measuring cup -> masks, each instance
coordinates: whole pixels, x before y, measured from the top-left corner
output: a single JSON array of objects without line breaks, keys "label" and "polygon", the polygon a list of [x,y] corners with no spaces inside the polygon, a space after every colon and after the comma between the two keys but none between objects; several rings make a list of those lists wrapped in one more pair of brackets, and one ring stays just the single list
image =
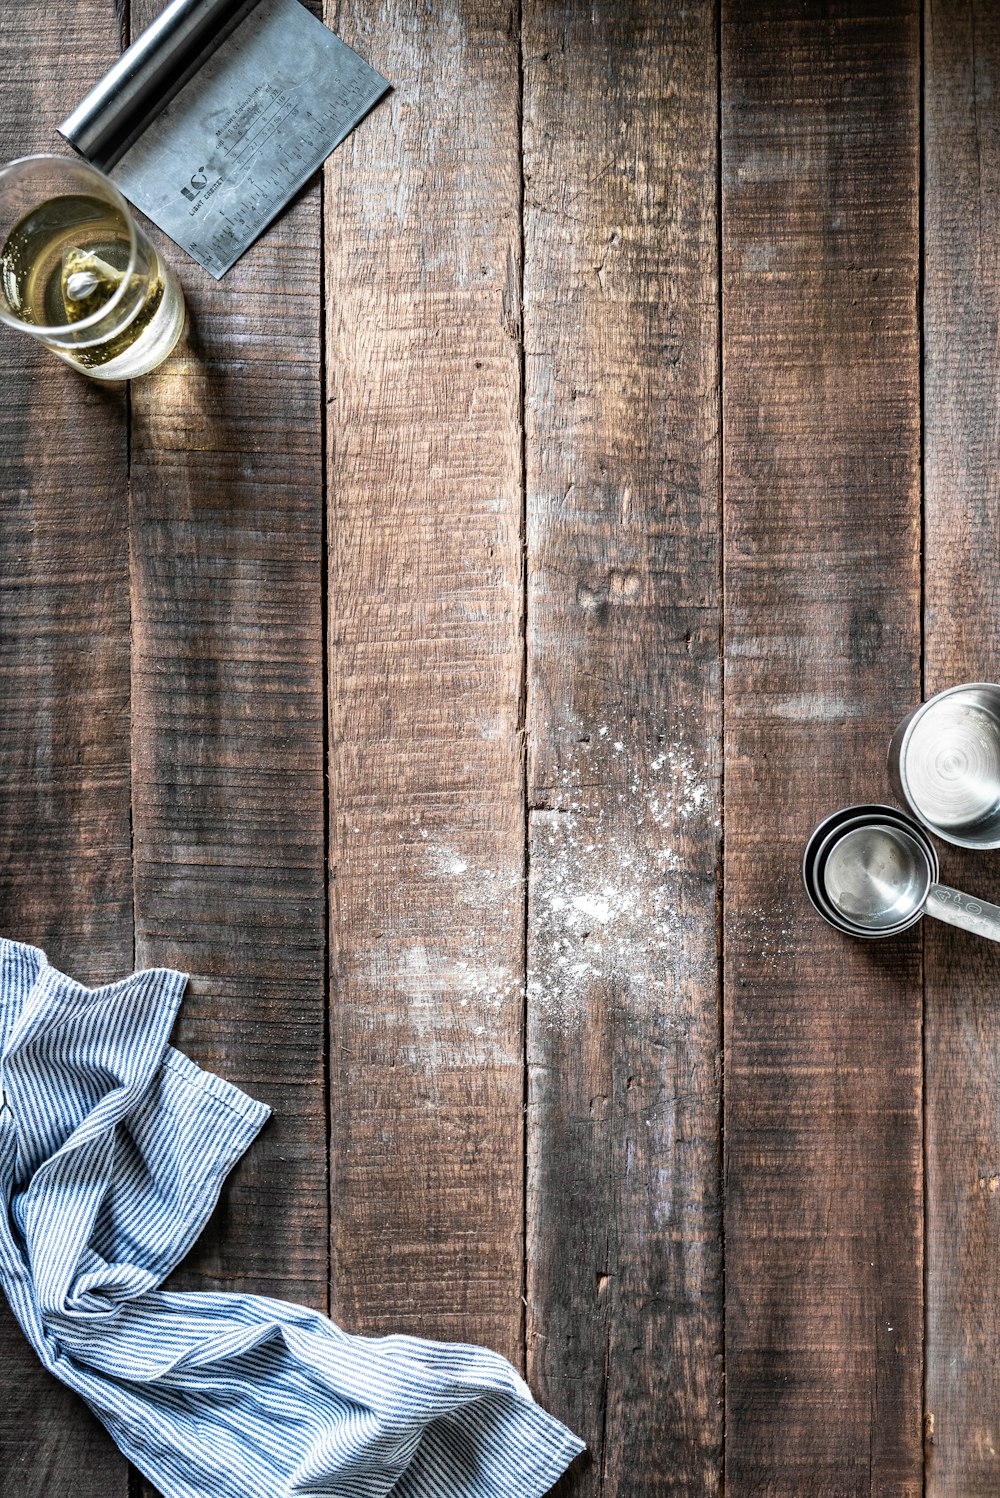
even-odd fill
[{"label": "measuring cup", "polygon": [[810,837],[803,860],[803,875],[807,893],[820,914],[838,929],[866,940],[899,934],[925,914],[992,940],[1000,942],[1000,908],[938,883],[939,868],[936,852],[920,827],[901,814],[884,807],[845,808],[819,825]]},{"label": "measuring cup", "polygon": [[816,908],[830,923],[857,936],[856,923],[847,921],[830,901],[825,890],[824,874],[827,856],[840,837],[856,827],[874,825],[895,826],[921,840],[927,857],[933,860],[935,856],[933,847],[923,830],[898,808],[877,804],[866,804],[845,807],[834,813],[817,826],[808,842],[803,859],[803,878],[808,895]]},{"label": "measuring cup", "polygon": [[1000,686],[986,682],[956,685],[928,699],[907,716],[894,732],[887,761],[894,788],[912,813],[935,835],[954,845],[977,849],[1000,849]]}]

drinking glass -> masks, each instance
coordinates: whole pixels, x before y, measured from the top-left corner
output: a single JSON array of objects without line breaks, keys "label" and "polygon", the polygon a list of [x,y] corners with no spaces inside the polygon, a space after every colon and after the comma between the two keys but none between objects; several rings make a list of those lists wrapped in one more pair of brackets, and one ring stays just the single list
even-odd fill
[{"label": "drinking glass", "polygon": [[122,194],[104,174],[82,161],[55,155],[35,155],[14,160],[0,169],[0,320],[19,331],[32,335],[82,373],[97,380],[124,380],[146,373],[168,356],[184,330],[185,302],[177,280],[135,222]]}]

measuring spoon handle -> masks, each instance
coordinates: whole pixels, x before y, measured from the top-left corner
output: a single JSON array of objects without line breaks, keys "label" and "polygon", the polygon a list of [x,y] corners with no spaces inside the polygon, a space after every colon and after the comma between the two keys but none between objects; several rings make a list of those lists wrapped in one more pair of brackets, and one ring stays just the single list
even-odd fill
[{"label": "measuring spoon handle", "polygon": [[935,883],[931,885],[925,904],[925,913],[939,920],[994,941],[1000,942],[1000,907],[984,900],[979,900],[947,886]]}]

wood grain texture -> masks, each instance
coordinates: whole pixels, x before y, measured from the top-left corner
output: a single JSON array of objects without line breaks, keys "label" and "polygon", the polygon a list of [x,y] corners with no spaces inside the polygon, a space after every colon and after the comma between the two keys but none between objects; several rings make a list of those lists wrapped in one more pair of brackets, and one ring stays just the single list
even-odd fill
[{"label": "wood grain texture", "polygon": [[[996,563],[1000,532],[995,490],[1000,443],[997,410],[1000,255],[997,250],[1000,105],[1000,15],[993,6],[931,2],[925,9],[925,696],[964,680],[1000,680],[1000,591]],[[925,930],[927,1213],[927,1321],[926,1325],[927,1498],[993,1498],[1000,1488],[1000,1320],[995,1289],[1000,1281],[1000,1016],[1000,949],[929,921]],[[942,848],[943,879],[995,901],[1000,898],[997,857]]]},{"label": "wood grain texture", "polygon": [[[320,190],[314,183],[219,284],[167,243],[163,247],[183,282],[191,320],[187,341],[160,369],[133,387],[131,473],[133,779],[137,961],[175,966],[192,974],[175,1039],[188,1054],[270,1104],[275,1116],[232,1175],[206,1231],[171,1282],[177,1288],[252,1290],[326,1309],[325,968],[322,616],[322,452]],[[133,30],[147,24],[158,6],[133,6]]]},{"label": "wood grain texture", "polygon": [[[52,961],[86,982],[106,981],[130,971],[133,951],[129,797],[129,618],[124,394],[90,385],[54,356],[5,328],[0,330],[5,392],[0,417],[2,520],[0,534],[0,932],[42,946]],[[43,1371],[4,1301],[0,1310],[0,1494],[5,1498],[43,1498],[72,1491],[82,1498],[125,1498],[127,1466],[81,1401]],[[22,0],[10,0],[0,10],[0,160],[56,147],[54,126],[117,52],[117,28],[111,8],[97,0],[79,0],[58,13]],[[67,54],[66,34],[78,42]]]},{"label": "wood grain texture", "polygon": [[840,936],[813,914],[800,885],[800,853],[813,824],[846,802],[887,799],[884,750],[895,722],[919,697],[919,378],[917,321],[920,50],[917,7],[725,2],[722,11],[723,379],[726,536],[726,1026],[727,1494],[916,1496],[921,1490],[921,1042],[918,933],[870,946]]},{"label": "wood grain texture", "polygon": [[518,61],[517,10],[506,0],[477,0],[418,10],[388,1],[340,6],[338,30],[393,83],[394,93],[331,159],[327,171],[331,873],[333,968],[330,1053],[333,1314],[353,1331],[413,1333],[485,1343],[520,1361],[522,1314],[522,1105],[523,817],[520,718],[521,636]]},{"label": "wood grain texture", "polygon": [[528,689],[530,849],[528,984],[528,1372],[539,1399],[587,1439],[589,1449],[558,1490],[579,1495],[706,1495],[720,1491],[722,1426],[722,1298],[719,1183],[719,984],[717,930],[721,736],[715,12],[711,4],[567,4],[528,0],[524,9],[525,403],[528,540]]},{"label": "wood grain texture", "polygon": [[[1000,1490],[1000,1232],[1000,969],[994,947],[932,923],[896,942],[855,944],[824,927],[801,893],[798,859],[813,823],[846,801],[890,798],[883,757],[891,727],[921,696],[919,260],[920,25],[918,0],[690,3],[451,0],[444,7],[328,0],[326,21],[392,80],[394,91],[327,163],[325,222],[316,183],[219,285],[168,244],[194,314],[187,344],[127,402],[1,330],[8,398],[0,415],[4,510],[0,527],[0,926],[90,982],[158,961],[193,972],[177,1043],[275,1108],[175,1285],[259,1290],[330,1309],[345,1328],[483,1341],[524,1366],[536,1395],[590,1445],[556,1491],[568,1498],[916,1498],[922,1491],[921,949],[926,991],[926,1498],[984,1498]],[[1000,19],[984,1],[925,0],[925,691],[999,673],[996,516]],[[45,1377],[5,1307],[0,1315],[0,1498],[124,1498],[147,1492],[76,1398]],[[125,0],[72,0],[57,13],[10,0],[0,8],[0,144],[5,156],[57,145],[50,129],[116,53]],[[943,877],[1000,901],[998,860],[943,851]],[[133,33],[161,7],[133,0]],[[725,725],[720,668],[725,551]]]}]

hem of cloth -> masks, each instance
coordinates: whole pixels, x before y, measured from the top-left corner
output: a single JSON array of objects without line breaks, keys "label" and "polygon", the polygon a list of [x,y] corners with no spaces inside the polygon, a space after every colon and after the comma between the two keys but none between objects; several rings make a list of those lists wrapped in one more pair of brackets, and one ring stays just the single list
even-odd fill
[{"label": "hem of cloth", "polygon": [[[510,1431],[506,1459],[523,1457],[525,1469],[523,1478],[519,1478],[518,1498],[541,1498],[548,1493],[573,1460],[587,1449],[586,1444],[555,1417],[534,1401],[533,1397],[527,1397],[518,1412],[520,1430]],[[493,1438],[499,1446],[506,1445],[501,1434]],[[537,1448],[543,1440],[548,1450],[541,1453]]]},{"label": "hem of cloth", "polygon": [[534,1480],[524,1491],[523,1498],[541,1498],[548,1493],[577,1456],[587,1449],[586,1444],[568,1433],[563,1442],[561,1449],[557,1450],[541,1468],[536,1468],[532,1475]]},{"label": "hem of cloth", "polygon": [[201,1068],[186,1055],[168,1046],[161,1063],[161,1070],[170,1073],[194,1093],[210,1100],[211,1105],[225,1112],[218,1117],[229,1115],[216,1138],[206,1150],[199,1169],[191,1182],[188,1221],[171,1246],[169,1262],[158,1267],[156,1276],[160,1281],[188,1252],[203,1230],[218,1200],[225,1180],[271,1116],[269,1105],[252,1098],[233,1083]]},{"label": "hem of cloth", "polygon": [[201,1067],[182,1052],[170,1045],[163,1056],[162,1067],[174,1073],[182,1080],[217,1101],[225,1105],[252,1128],[251,1140],[271,1115],[271,1108],[267,1104],[251,1097],[235,1084]]},{"label": "hem of cloth", "polygon": [[[531,1423],[541,1425],[552,1445],[544,1459],[523,1446],[531,1437],[526,1433],[523,1439],[511,1438],[506,1452],[511,1466],[523,1457],[524,1471],[516,1475],[517,1487],[510,1490],[509,1498],[544,1498],[576,1458],[588,1449],[586,1444],[538,1405],[530,1411]],[[190,1483],[167,1462],[162,1460],[112,1411],[102,1409],[87,1399],[87,1403],[130,1463],[151,1483],[173,1498],[205,1498],[203,1486]],[[440,1486],[433,1490],[422,1482],[415,1488],[405,1472],[387,1479],[389,1486],[382,1486],[372,1473],[363,1478],[357,1494],[371,1494],[373,1498],[396,1498],[396,1494],[413,1494],[415,1498],[448,1498],[449,1488]],[[500,1491],[494,1478],[486,1485],[467,1486],[468,1479],[463,1477],[461,1490],[466,1498],[497,1498]],[[274,1490],[274,1498],[294,1498],[295,1491],[284,1484]],[[346,1495],[351,1489],[340,1485],[335,1490]]]}]

